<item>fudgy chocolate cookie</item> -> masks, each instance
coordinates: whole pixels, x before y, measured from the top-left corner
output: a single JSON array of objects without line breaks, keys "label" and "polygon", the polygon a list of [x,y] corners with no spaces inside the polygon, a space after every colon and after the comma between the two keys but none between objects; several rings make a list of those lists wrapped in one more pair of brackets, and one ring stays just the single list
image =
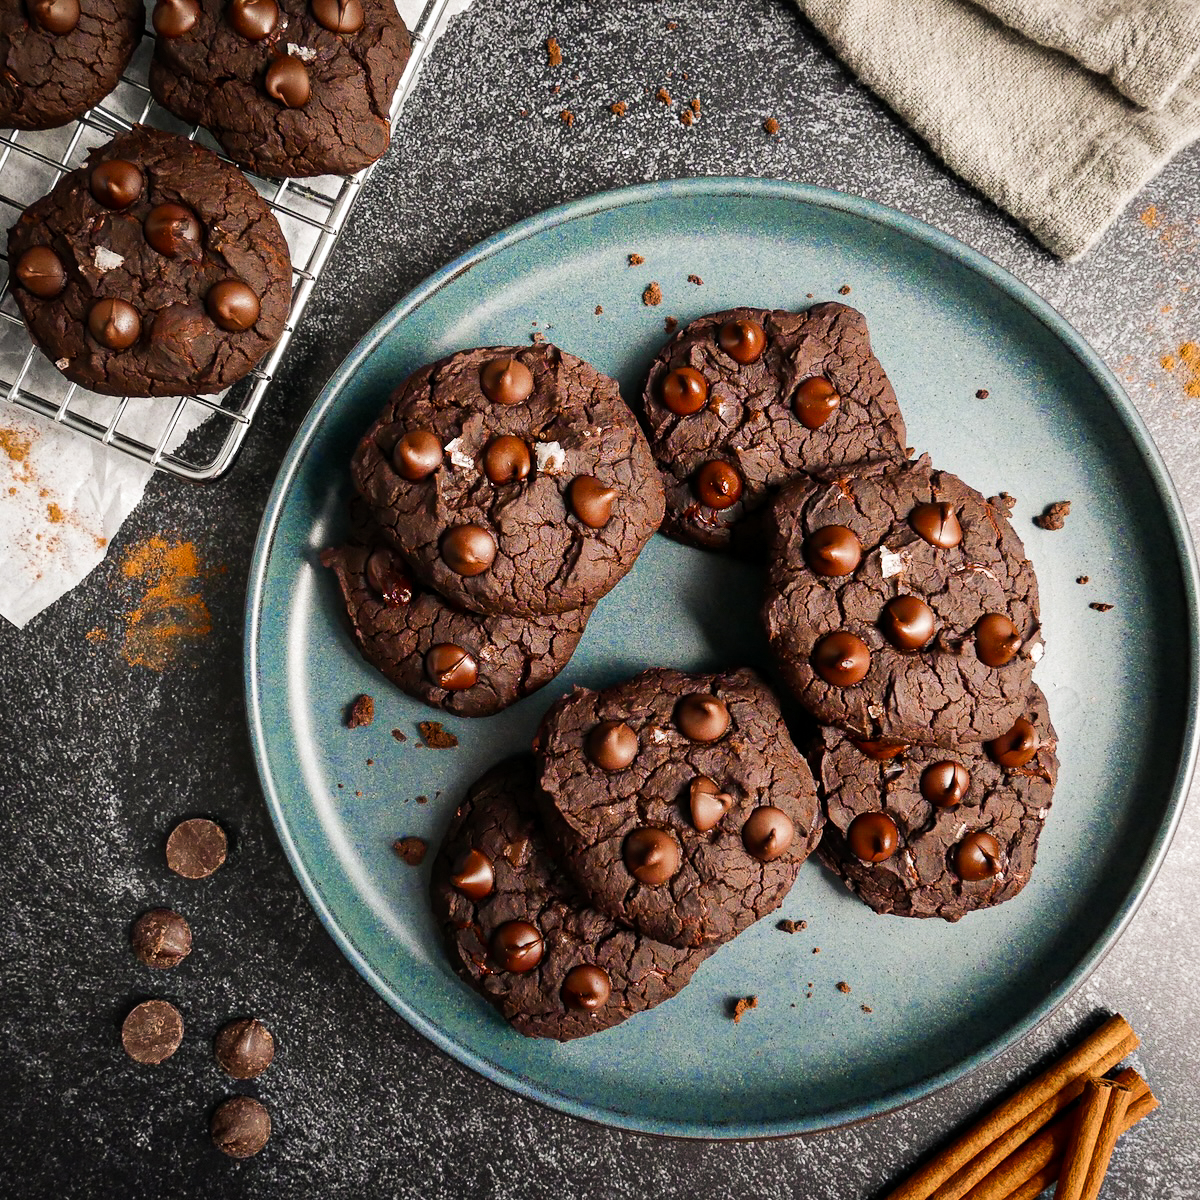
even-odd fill
[{"label": "fudgy chocolate cookie", "polygon": [[828,819],[818,856],[876,912],[956,921],[969,911],[999,904],[1015,896],[1029,879],[1057,776],[1056,739],[1043,694],[1034,686],[1025,713],[997,740],[981,745],[964,745],[952,750],[914,744],[902,747],[863,746],[839,731],[825,726],[813,754],[813,766]]},{"label": "fudgy chocolate cookie", "polygon": [[683,542],[721,550],[744,538],[743,550],[756,550],[756,526],[745,522],[767,499],[774,488],[802,472],[835,468],[862,460],[904,460],[905,429],[892,386],[872,352],[864,316],[846,305],[824,302],[803,313],[744,308],[704,316],[684,327],[662,350],[650,370],[643,397],[644,421],[667,488],[664,532]]},{"label": "fudgy chocolate cookie", "polygon": [[54,128],[78,117],[114,90],[143,33],[145,16],[144,0],[7,0],[0,8],[0,128],[38,130]]},{"label": "fudgy chocolate cookie", "polygon": [[271,349],[283,331],[291,300],[291,271],[287,245],[274,215],[241,173],[209,151],[173,134],[140,127],[91,152],[85,165],[65,176],[52,191],[28,208],[9,232],[8,251],[13,292],[33,339],[67,378],[98,393],[147,396],[218,392],[244,376]]},{"label": "fudgy chocolate cookie", "polygon": [[150,89],[160,104],[180,118],[206,126],[232,160],[262,176],[283,177],[355,172],[380,158],[389,146],[392,97],[412,49],[409,34],[392,0],[157,0],[152,17],[157,36],[150,74]]},{"label": "fudgy chocolate cookie", "polygon": [[406,557],[417,577],[458,605],[478,612],[529,615],[555,613],[595,603],[625,575],[662,518],[663,497],[657,470],[636,420],[621,399],[617,384],[585,362],[547,343],[517,348],[484,348],[460,352],[420,369],[398,388],[357,447],[352,466],[354,483],[387,536]]},{"label": "fudgy chocolate cookie", "polygon": [[545,685],[566,665],[581,637],[592,609],[587,608],[541,617],[484,616],[455,609],[439,595],[414,583],[398,553],[384,542],[361,500],[352,501],[350,538],[345,545],[322,552],[321,562],[336,572],[355,639],[364,657],[406,693],[444,710],[464,716],[482,716],[495,713]]},{"label": "fudgy chocolate cookie", "polygon": [[444,838],[433,866],[431,889],[433,907],[456,972],[497,1008],[521,1034],[565,1041],[604,1030],[675,995],[690,979],[709,951],[676,949],[619,926],[587,903],[555,862],[538,821],[533,795],[536,789],[532,759],[519,756],[495,766],[473,785]]},{"label": "fudgy chocolate cookie", "polygon": [[577,688],[548,710],[535,740],[545,825],[564,865],[596,907],[647,936],[682,947],[721,944],[778,906],[820,837],[822,820],[809,767],[790,739],[774,695],[750,669],[697,676],[658,667],[600,692]]},{"label": "fudgy chocolate cookie", "polygon": [[770,510],[771,560],[763,619],[782,674],[799,699],[821,723],[833,724],[861,738],[924,742],[945,746],[988,740],[1008,729],[1023,709],[1041,648],[1037,582],[1020,540],[1001,511],[953,475],[937,470],[924,458],[900,465],[876,464],[821,479],[798,479],[784,487]]}]

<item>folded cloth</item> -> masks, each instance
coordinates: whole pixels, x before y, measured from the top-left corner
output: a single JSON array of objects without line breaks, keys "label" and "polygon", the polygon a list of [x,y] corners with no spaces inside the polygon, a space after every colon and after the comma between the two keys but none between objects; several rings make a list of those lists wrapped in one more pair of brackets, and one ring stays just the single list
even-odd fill
[{"label": "folded cloth", "polygon": [[[1090,250],[1123,208],[1176,154],[1200,136],[1200,67],[1181,82],[1157,111],[1136,106],[1103,77],[1058,50],[1042,46],[967,0],[796,0],[802,10],[856,75],[927,141],[950,168],[1021,222],[1053,253],[1074,260]],[[1051,10],[1050,0],[984,0],[991,8]],[[1092,2],[1094,11],[1148,11],[1149,5]]]}]

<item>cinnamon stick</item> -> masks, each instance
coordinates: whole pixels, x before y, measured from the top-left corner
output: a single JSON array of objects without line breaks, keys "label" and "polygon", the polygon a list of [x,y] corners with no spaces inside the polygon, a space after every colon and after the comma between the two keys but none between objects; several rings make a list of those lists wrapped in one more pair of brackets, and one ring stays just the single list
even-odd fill
[{"label": "cinnamon stick", "polygon": [[1102,1126],[1106,1120],[1115,1095],[1119,1092],[1126,1096],[1124,1108],[1128,1106],[1128,1091],[1114,1081],[1098,1079],[1088,1081],[1079,1102],[1063,1158],[1055,1194],[1056,1200],[1082,1200],[1086,1178],[1095,1153]]},{"label": "cinnamon stick", "polygon": [[[884,1200],[929,1200],[939,1188],[967,1166],[972,1168],[946,1195],[938,1194],[938,1200],[958,1200],[973,1184],[966,1181],[968,1175],[983,1179],[1012,1150],[1011,1144],[996,1157],[991,1149],[1007,1134],[1037,1113],[1040,1125],[1028,1124],[1023,1130],[1025,1138],[1047,1122],[1079,1093],[1086,1078],[1098,1075],[1138,1045],[1138,1038],[1124,1018],[1115,1014],[1076,1047],[956,1139],[889,1194]],[[1059,1105],[1060,1094],[1075,1084],[1075,1090]],[[1118,1059],[1110,1056],[1120,1049]]]},{"label": "cinnamon stick", "polygon": [[1097,1200],[1124,1118],[1133,1099],[1133,1089],[1118,1085],[1111,1098],[1097,1140],[1082,1189],[1081,1200]]}]

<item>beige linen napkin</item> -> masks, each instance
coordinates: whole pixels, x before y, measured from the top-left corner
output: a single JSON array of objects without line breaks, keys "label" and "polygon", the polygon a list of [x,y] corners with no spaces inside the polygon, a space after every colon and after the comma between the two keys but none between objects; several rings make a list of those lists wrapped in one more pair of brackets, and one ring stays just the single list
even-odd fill
[{"label": "beige linen napkin", "polygon": [[[796,0],[802,10],[856,75],[922,136],[949,167],[1024,224],[1052,252],[1070,260],[1085,255],[1136,193],[1183,148],[1200,136],[1200,68],[1194,68],[1156,111],[1136,105],[1119,92],[1108,79],[1058,50],[1040,45],[968,0]],[[1012,19],[1042,14],[1041,34],[1065,46],[1070,31],[1112,29],[1108,50],[1128,49],[1123,56],[1104,58],[1099,37],[1077,51],[1120,77],[1123,86],[1149,84],[1151,75],[1161,80],[1184,59],[1194,5],[1169,10],[1180,18],[1172,24],[1166,6],[1111,0],[1071,0],[1071,5],[1029,0],[981,0]],[[1175,52],[1147,57],[1128,23],[1101,24],[1104,12],[1134,15],[1152,10],[1164,23],[1143,29],[1174,30]],[[1061,15],[1070,7],[1099,14],[1093,24],[1051,22],[1050,13]],[[1144,60],[1143,75],[1134,70],[1135,62]]]}]

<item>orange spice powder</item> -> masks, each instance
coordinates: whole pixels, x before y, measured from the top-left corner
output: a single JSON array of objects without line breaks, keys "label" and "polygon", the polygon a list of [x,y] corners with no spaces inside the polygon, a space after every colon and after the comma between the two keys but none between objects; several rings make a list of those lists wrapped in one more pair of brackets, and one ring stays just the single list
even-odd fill
[{"label": "orange spice powder", "polygon": [[155,535],[131,547],[121,566],[124,577],[144,588],[141,600],[125,617],[125,632],[122,653],[128,664],[161,671],[174,661],[184,647],[211,632],[211,617],[200,591],[200,569],[195,543],[177,542]]}]

